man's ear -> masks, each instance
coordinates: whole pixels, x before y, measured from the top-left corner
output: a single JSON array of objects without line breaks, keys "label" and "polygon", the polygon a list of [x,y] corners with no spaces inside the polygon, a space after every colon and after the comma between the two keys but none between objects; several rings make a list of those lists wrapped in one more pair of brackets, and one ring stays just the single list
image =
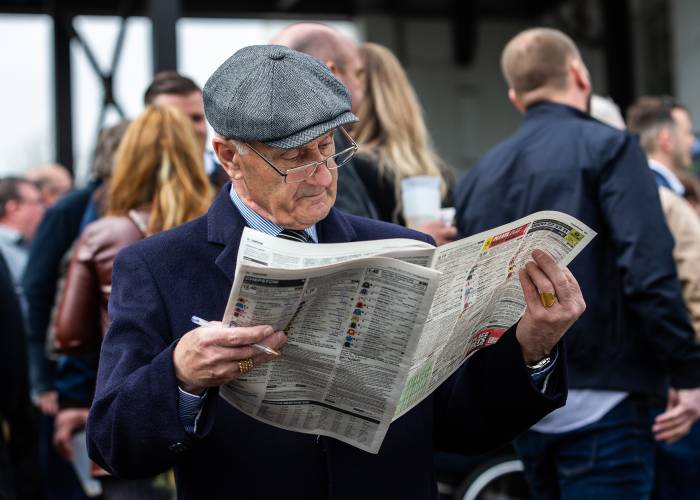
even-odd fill
[{"label": "man's ear", "polygon": [[235,145],[231,141],[218,136],[215,136],[212,140],[212,146],[220,164],[231,180],[239,180],[243,176],[239,165],[240,155],[236,149]]},{"label": "man's ear", "polygon": [[671,154],[674,148],[672,132],[668,126],[662,126],[659,130],[656,137],[656,149],[660,150],[663,154]]},{"label": "man's ear", "polygon": [[509,88],[508,93],[508,97],[510,101],[519,113],[524,114],[526,110],[524,104],[513,88]]},{"label": "man's ear", "polygon": [[335,62],[331,61],[325,61],[325,64],[329,69],[336,78],[338,75],[338,67]]},{"label": "man's ear", "polygon": [[4,210],[4,214],[7,215],[11,215],[18,210],[20,204],[18,200],[14,199],[10,199],[5,203]]},{"label": "man's ear", "polygon": [[587,93],[590,93],[591,87],[590,77],[587,69],[580,59],[571,59],[569,66],[570,74],[573,82],[579,89]]}]

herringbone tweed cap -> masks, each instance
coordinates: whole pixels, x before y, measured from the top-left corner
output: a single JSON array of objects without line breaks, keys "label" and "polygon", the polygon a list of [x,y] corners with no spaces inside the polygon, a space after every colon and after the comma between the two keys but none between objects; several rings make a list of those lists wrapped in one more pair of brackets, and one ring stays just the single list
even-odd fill
[{"label": "herringbone tweed cap", "polygon": [[335,78],[325,65],[309,55],[279,45],[261,45],[242,48],[225,61],[211,76],[204,86],[203,93],[206,118],[217,133],[225,137],[245,142],[261,142],[273,147],[288,149],[301,146],[342,125],[357,122],[358,118],[351,111],[351,98],[345,86]]}]

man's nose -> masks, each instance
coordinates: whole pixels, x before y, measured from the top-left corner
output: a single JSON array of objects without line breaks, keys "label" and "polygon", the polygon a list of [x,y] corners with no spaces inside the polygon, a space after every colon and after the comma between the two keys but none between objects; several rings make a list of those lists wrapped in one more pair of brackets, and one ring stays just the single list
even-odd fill
[{"label": "man's nose", "polygon": [[332,181],[333,177],[331,172],[328,167],[328,160],[321,162],[317,167],[315,171],[312,175],[307,178],[308,183],[325,187],[329,186]]}]

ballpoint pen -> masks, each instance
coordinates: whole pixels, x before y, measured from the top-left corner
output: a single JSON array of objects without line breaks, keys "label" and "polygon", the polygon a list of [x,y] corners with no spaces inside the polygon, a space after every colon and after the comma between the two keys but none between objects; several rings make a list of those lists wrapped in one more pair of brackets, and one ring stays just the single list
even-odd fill
[{"label": "ballpoint pen", "polygon": [[[220,326],[196,316],[191,316],[191,322],[199,326],[210,327],[216,327]],[[252,347],[271,355],[277,356],[281,353],[267,346],[253,342]]]}]

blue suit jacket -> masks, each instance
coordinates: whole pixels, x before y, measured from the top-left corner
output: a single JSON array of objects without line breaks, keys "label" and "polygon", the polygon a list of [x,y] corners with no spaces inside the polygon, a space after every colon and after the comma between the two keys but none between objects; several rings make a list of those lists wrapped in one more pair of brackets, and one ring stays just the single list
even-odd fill
[{"label": "blue suit jacket", "polygon": [[673,242],[662,212],[654,179],[645,157],[635,137],[610,127],[571,107],[544,101],[529,108],[519,131],[486,154],[456,187],[457,223],[460,236],[467,236],[541,210],[557,210],[576,216],[599,234],[569,266],[581,285],[588,309],[565,335],[571,387],[628,391],[664,398],[668,381],[680,388],[700,386],[700,347],[694,345],[694,335],[684,305],[672,255]]},{"label": "blue suit jacket", "polygon": [[[330,438],[287,431],[264,424],[237,411],[214,393],[206,399],[196,436],[187,436],[178,417],[178,392],[172,357],[178,338],[191,329],[190,316],[195,313],[207,318],[222,318],[232,282],[239,242],[245,223],[228,196],[228,184],[215,200],[207,215],[173,230],[153,236],[123,250],[116,258],[110,306],[111,326],[102,346],[96,395],[87,424],[90,456],[105,468],[124,478],[148,476],[175,466],[179,498],[227,498],[350,499],[363,498],[438,498],[432,467],[432,453],[435,446],[477,453],[506,442],[563,402],[566,390],[563,363],[553,372],[547,396],[538,393],[531,381],[513,331],[508,332],[499,343],[476,354],[461,370],[421,404],[392,424],[379,453],[375,456]],[[342,242],[400,237],[430,241],[428,236],[397,226],[344,214],[334,209],[317,226],[321,242]]]}]

